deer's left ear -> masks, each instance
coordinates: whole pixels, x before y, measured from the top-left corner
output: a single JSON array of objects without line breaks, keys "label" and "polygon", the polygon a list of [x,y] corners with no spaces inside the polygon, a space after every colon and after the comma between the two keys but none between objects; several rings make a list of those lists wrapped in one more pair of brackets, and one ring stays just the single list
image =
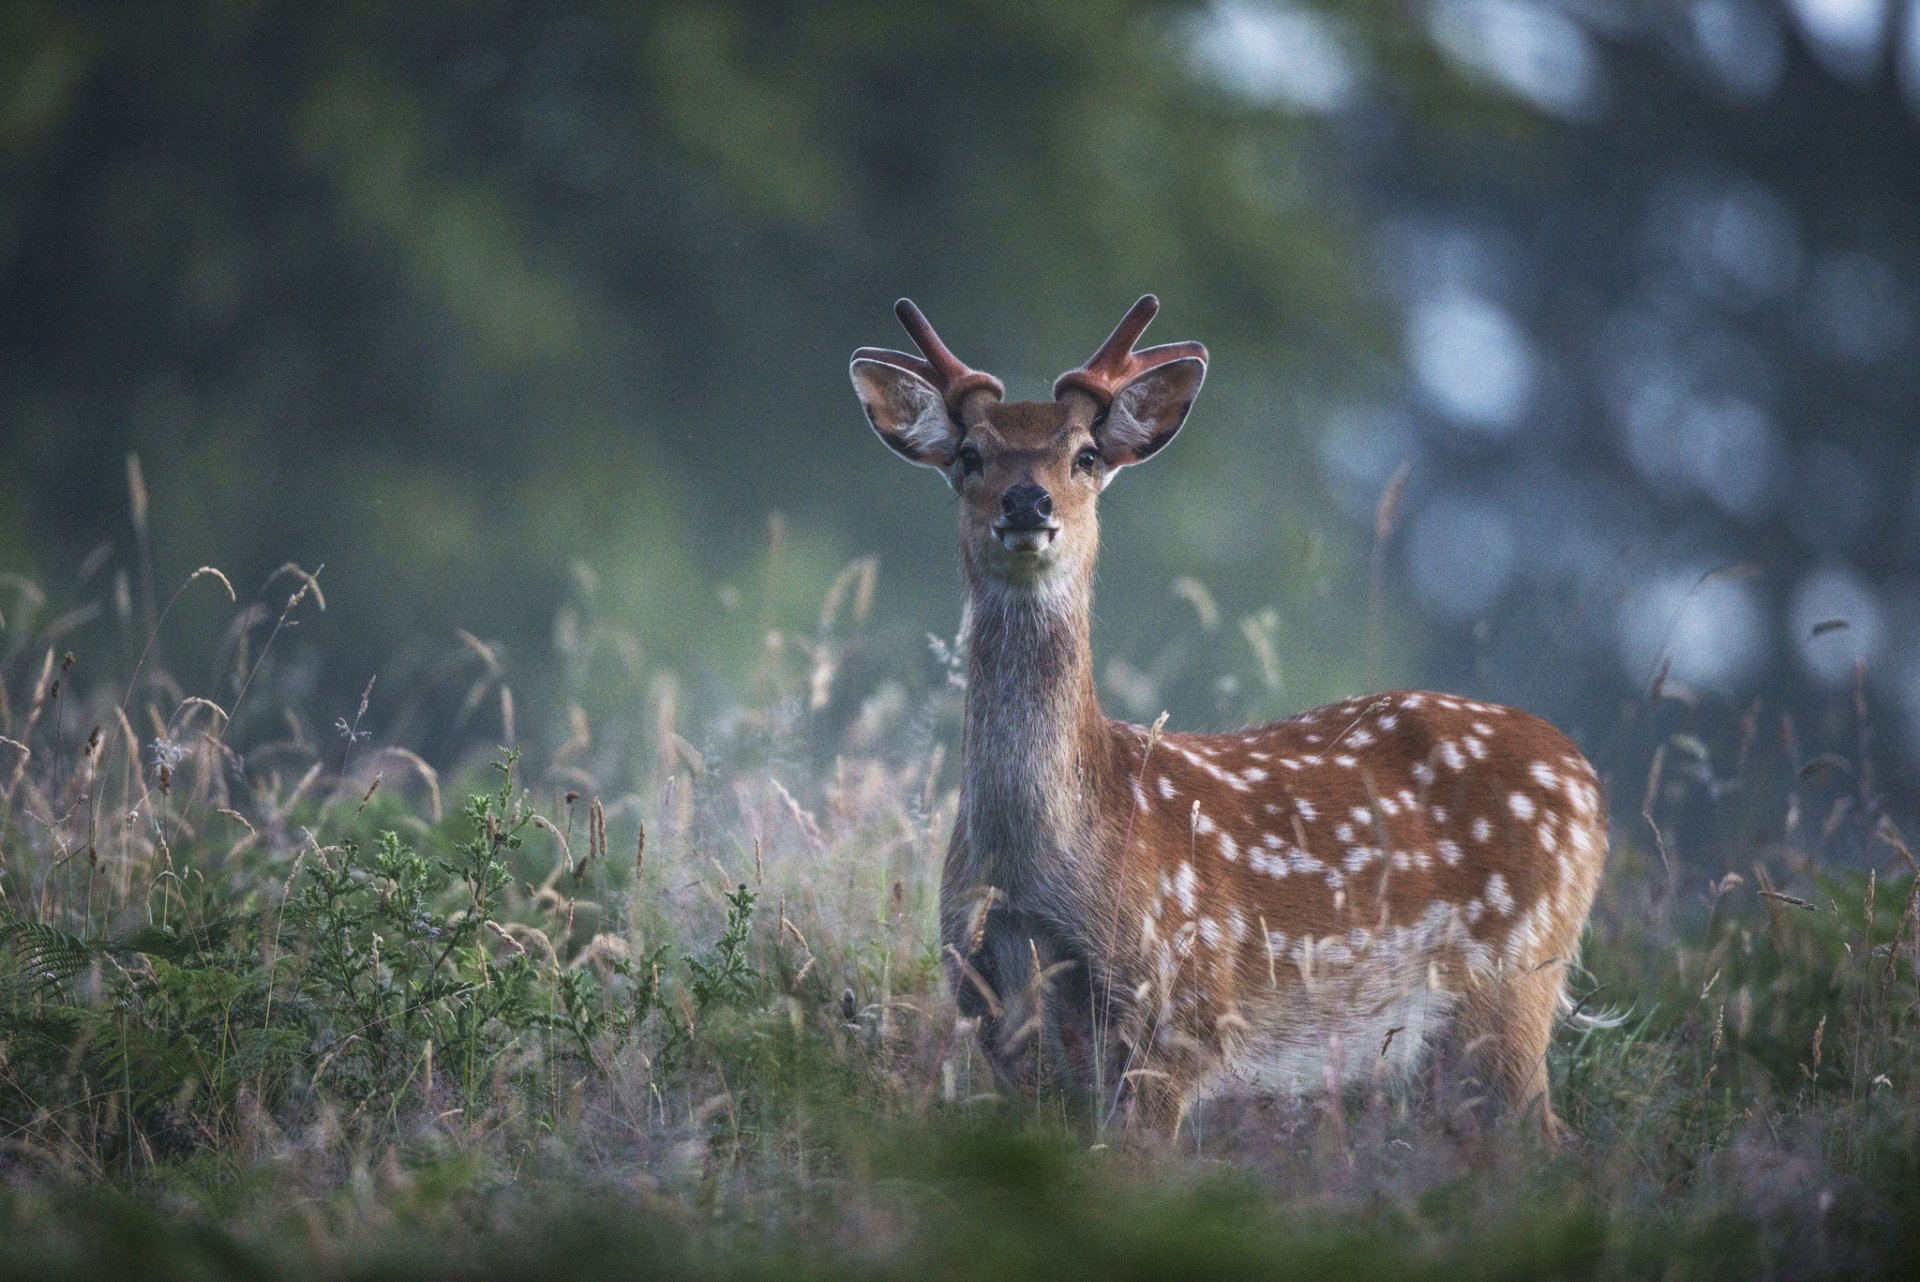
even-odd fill
[{"label": "deer's left ear", "polygon": [[1166,446],[1181,428],[1205,378],[1206,362],[1201,357],[1191,356],[1160,363],[1131,379],[1114,395],[1104,423],[1095,432],[1109,469],[1140,463]]}]

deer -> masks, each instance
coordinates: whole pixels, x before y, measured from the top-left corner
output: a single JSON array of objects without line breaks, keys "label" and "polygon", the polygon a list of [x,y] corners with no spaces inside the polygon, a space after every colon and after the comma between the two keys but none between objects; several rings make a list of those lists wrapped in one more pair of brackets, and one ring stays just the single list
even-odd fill
[{"label": "deer", "polygon": [[1407,1082],[1443,1046],[1464,1058],[1495,1116],[1534,1117],[1549,1141],[1571,1139],[1549,1103],[1546,1055],[1558,1017],[1578,1014],[1567,985],[1608,851],[1607,817],[1598,773],[1574,743],[1547,722],[1517,708],[1420,689],[1360,696],[1232,733],[1185,733],[1109,719],[1100,708],[1089,639],[1100,496],[1120,472],[1160,454],[1182,428],[1205,378],[1209,352],[1196,341],[1134,348],[1160,304],[1144,295],[1085,363],[1059,376],[1050,402],[1008,402],[1002,381],[957,359],[909,299],[895,313],[921,355],[863,346],[851,358],[850,379],[872,429],[897,455],[941,473],[959,501],[965,671],[959,805],[938,891],[939,950],[954,1000],[1000,1080],[1017,1093],[1069,1092],[1124,1128],[1176,1140],[1193,1104],[1236,1081],[1272,1093],[1317,1094],[1370,1082]]}]

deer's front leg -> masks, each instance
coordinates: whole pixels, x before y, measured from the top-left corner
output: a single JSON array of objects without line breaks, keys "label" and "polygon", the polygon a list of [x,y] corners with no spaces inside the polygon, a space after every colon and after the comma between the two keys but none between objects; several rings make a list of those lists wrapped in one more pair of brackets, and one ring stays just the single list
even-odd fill
[{"label": "deer's front leg", "polygon": [[1176,1002],[1164,986],[1145,979],[1133,987],[1124,1001],[1116,998],[1107,1024],[1114,1032],[1108,1043],[1106,1080],[1109,1117],[1116,1124],[1148,1143],[1176,1141],[1199,1086],[1222,1064],[1225,1049],[1218,1032],[1234,1021],[1215,1018],[1208,1002]]},{"label": "deer's front leg", "polygon": [[981,1044],[1001,1081],[1028,1101],[1058,1094],[1073,1099],[1088,1081],[1094,1052],[1093,1017],[1086,967],[1047,932],[1016,915],[997,918],[969,939],[950,939],[944,948],[961,1015],[977,1019]]}]

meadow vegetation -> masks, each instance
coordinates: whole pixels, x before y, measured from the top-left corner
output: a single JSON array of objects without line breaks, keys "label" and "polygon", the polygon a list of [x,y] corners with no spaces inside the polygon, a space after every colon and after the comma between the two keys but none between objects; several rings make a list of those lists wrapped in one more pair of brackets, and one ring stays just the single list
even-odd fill
[{"label": "meadow vegetation", "polygon": [[[1898,820],[1878,806],[1865,700],[1833,714],[1858,751],[1833,753],[1762,708],[1723,718],[1661,682],[1624,715],[1643,770],[1609,779],[1616,847],[1575,989],[1619,1027],[1566,1027],[1551,1053],[1556,1105],[1583,1141],[1546,1152],[1526,1127],[1481,1128],[1459,1082],[1314,1100],[1219,1097],[1167,1152],[1072,1109],[1020,1107],[999,1096],[939,977],[932,906],[957,788],[953,758],[962,668],[937,640],[914,678],[868,660],[876,567],[862,560],[815,589],[807,618],[779,605],[795,588],[768,575],[768,607],[734,612],[752,662],[695,680],[643,667],[638,646],[576,599],[553,632],[572,696],[551,742],[521,732],[506,659],[473,636],[454,643],[469,684],[447,705],[474,748],[441,769],[381,735],[381,684],[338,714],[298,700],[297,629],[326,607],[322,581],[290,566],[249,602],[214,568],[194,572],[121,656],[90,614],[57,609],[34,582],[0,583],[0,1277],[700,1276],[727,1277],[1907,1277],[1920,1261],[1920,919],[1914,863]],[[178,602],[233,612],[213,654],[174,652],[166,623]],[[592,688],[608,674],[639,693],[643,713],[596,713]],[[1240,660],[1255,687],[1264,659],[1252,628]]]}]

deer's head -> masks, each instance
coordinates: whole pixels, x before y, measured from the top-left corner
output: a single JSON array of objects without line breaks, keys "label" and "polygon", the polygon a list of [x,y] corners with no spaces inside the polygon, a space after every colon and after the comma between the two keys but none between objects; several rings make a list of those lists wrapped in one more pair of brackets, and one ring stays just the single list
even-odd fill
[{"label": "deer's head", "polygon": [[869,421],[886,444],[909,461],[939,470],[961,499],[962,547],[970,573],[1016,584],[1036,584],[1090,568],[1097,546],[1096,498],[1121,468],[1144,461],[1166,446],[1182,425],[1204,378],[1207,354],[1201,343],[1178,343],[1134,351],[1133,346],[1159,308],[1157,298],[1144,295],[1088,361],[1058,378],[1051,402],[1006,402],[1001,381],[965,365],[947,348],[912,301],[900,299],[895,312],[923,355],[919,357],[885,349],[862,348],[855,352],[849,372]]}]

